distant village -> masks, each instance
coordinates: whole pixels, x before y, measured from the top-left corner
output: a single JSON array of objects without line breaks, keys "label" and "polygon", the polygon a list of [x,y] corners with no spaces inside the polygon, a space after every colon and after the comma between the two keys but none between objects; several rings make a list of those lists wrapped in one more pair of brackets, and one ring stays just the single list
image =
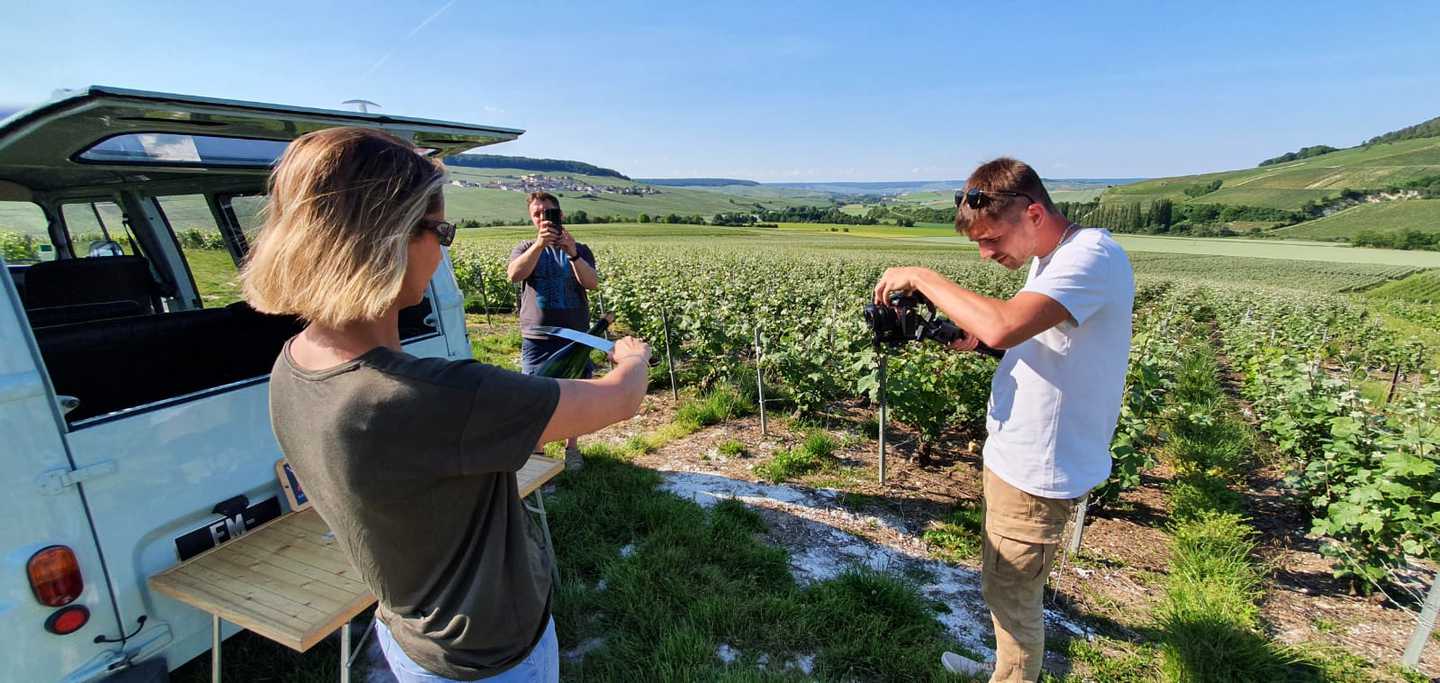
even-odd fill
[{"label": "distant village", "polygon": [[469,180],[455,179],[450,182],[452,186],[464,188],[481,188],[530,193],[538,191],[557,192],[575,192],[585,194],[614,194],[644,196],[662,193],[659,189],[650,185],[617,186],[596,184],[576,179],[572,176],[553,176],[538,174],[526,174],[515,178],[507,177],[481,183]]}]

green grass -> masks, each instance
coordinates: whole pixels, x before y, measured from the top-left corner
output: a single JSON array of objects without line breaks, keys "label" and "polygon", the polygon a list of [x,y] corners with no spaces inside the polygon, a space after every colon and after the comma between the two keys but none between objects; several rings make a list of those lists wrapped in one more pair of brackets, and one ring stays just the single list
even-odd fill
[{"label": "green grass", "polygon": [[720,423],[738,417],[754,413],[755,405],[737,390],[730,386],[720,385],[697,399],[683,403],[677,411],[675,419],[676,423],[695,429]]},{"label": "green grass", "polygon": [[1249,427],[1236,412],[1219,384],[1219,367],[1212,350],[1203,341],[1191,340],[1184,349],[1174,388],[1168,393],[1166,458],[1180,475],[1170,490],[1173,519],[1170,560],[1164,595],[1155,615],[1159,630],[1161,679],[1168,681],[1325,680],[1313,662],[1298,657],[1293,650],[1266,637],[1258,605],[1264,586],[1265,574],[1253,557],[1256,531],[1242,515],[1242,500],[1230,487],[1243,478],[1253,457],[1254,439]]},{"label": "green grass", "polygon": [[518,362],[522,338],[518,328],[493,334],[474,336],[471,340],[472,354],[474,358],[482,362],[512,370],[518,371],[520,366]]},{"label": "green grass", "polygon": [[748,451],[744,443],[735,439],[729,439],[718,444],[717,448],[717,452],[724,457],[729,458],[742,457],[746,455]]},{"label": "green grass", "polygon": [[[564,661],[562,673],[567,680],[620,681],[647,680],[800,680],[799,672],[759,671],[757,661],[762,654],[775,663],[813,654],[817,679],[895,681],[960,680],[942,672],[937,661],[942,650],[955,647],[935,618],[935,608],[901,577],[859,570],[801,588],[791,575],[786,551],[756,540],[764,525],[760,518],[737,501],[724,501],[707,511],[688,501],[655,492],[659,474],[632,465],[609,448],[590,447],[583,476],[564,475],[547,505],[561,564],[562,583],[557,590],[555,613],[562,649],[596,638],[603,643],[579,662]],[[741,653],[740,659],[727,666],[715,656],[722,643]],[[634,551],[621,558],[619,550],[627,545]]]},{"label": "green grass", "polygon": [[205,308],[217,308],[241,300],[240,285],[237,279],[238,271],[228,251],[209,249],[187,249],[183,249],[183,254],[189,266]]},{"label": "green grass", "polygon": [[834,438],[821,431],[817,430],[808,434],[801,443],[791,448],[777,450],[769,461],[756,465],[753,469],[756,474],[769,481],[776,483],[794,479],[826,468],[834,464],[832,456],[838,445]]},{"label": "green grass", "polygon": [[1429,233],[1440,232],[1440,199],[1416,199],[1362,204],[1351,207],[1326,217],[1271,231],[1267,236],[1322,240],[1338,240],[1352,237],[1360,231],[1370,231],[1380,233],[1395,233],[1406,229]]},{"label": "green grass", "polygon": [[[1184,202],[1258,206],[1285,209],[1298,209],[1304,202],[1336,196],[1344,189],[1377,189],[1428,175],[1440,174],[1440,138],[1425,138],[1344,150],[1312,158],[1257,168],[1149,180],[1108,189],[1101,199],[1107,202],[1148,202],[1161,198]],[[1222,185],[1220,190],[1194,198],[1185,195],[1184,189],[1220,178]]]},{"label": "green grass", "polygon": [[983,507],[977,502],[968,502],[958,506],[943,519],[935,521],[922,535],[922,539],[931,546],[936,555],[948,562],[957,563],[974,559],[979,556],[982,542],[983,526]]},{"label": "green grass", "polygon": [[[221,674],[224,681],[283,681],[287,683],[332,683],[339,679],[340,668],[339,663],[340,642],[337,636],[326,638],[305,653],[299,653],[250,631],[242,631],[223,641]],[[209,649],[171,672],[169,680],[175,683],[208,683],[212,680]],[[373,608],[356,617],[352,624],[352,639],[356,646],[373,616]],[[365,681],[369,668],[364,657],[360,656],[351,670],[352,681]]]}]

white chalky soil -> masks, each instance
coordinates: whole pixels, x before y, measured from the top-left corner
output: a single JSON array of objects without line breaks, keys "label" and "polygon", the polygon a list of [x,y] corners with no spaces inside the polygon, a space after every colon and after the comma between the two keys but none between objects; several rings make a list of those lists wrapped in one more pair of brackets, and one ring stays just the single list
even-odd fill
[{"label": "white chalky soil", "polygon": [[[824,489],[812,491],[794,487],[738,480],[711,473],[663,471],[664,483],[659,488],[708,508],[729,497],[760,511],[771,525],[771,539],[780,542],[791,553],[791,570],[802,584],[834,578],[849,568],[860,567],[896,574],[913,581],[926,599],[948,606],[951,612],[937,614],[937,618],[963,647],[984,658],[993,658],[993,651],[985,642],[993,636],[990,616],[980,592],[979,570],[951,565],[931,559],[915,547],[877,543],[844,530],[839,526],[884,527],[903,532],[904,526],[895,520],[854,513],[840,507],[835,501],[838,492]],[[1077,635],[1086,633],[1084,627],[1049,609],[1046,620]]]}]

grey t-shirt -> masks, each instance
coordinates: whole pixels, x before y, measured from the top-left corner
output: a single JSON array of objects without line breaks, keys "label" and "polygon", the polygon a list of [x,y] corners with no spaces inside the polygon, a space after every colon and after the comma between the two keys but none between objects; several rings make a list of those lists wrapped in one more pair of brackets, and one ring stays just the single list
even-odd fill
[{"label": "grey t-shirt", "polygon": [[521,507],[516,473],[527,461],[557,404],[560,389],[554,380],[523,375],[476,362],[415,357],[380,346],[347,363],[321,371],[305,371],[292,364],[288,341],[271,371],[270,418],[279,444],[315,507],[379,603],[378,613],[406,654],[429,671],[450,678],[471,680],[498,674],[525,660],[548,626],[551,574],[538,532]]},{"label": "grey t-shirt", "polygon": [[[523,337],[533,339],[546,339],[546,335],[537,332],[533,329],[540,326],[555,326],[581,330],[587,329],[589,322],[588,298],[585,288],[578,282],[565,252],[559,248],[551,246],[544,249],[531,275],[523,281],[518,316]],[[577,256],[592,267],[596,268],[596,259],[587,245],[576,243]],[[525,240],[512,249],[510,261],[517,259],[534,244],[534,240]]]}]

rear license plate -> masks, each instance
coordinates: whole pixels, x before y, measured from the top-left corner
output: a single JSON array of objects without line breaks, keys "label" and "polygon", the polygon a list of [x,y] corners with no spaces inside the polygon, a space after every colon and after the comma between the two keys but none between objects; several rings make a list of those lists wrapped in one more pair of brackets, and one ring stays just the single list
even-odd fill
[{"label": "rear license plate", "polygon": [[241,535],[247,531],[276,518],[280,515],[281,507],[277,497],[272,497],[248,507],[244,512],[233,518],[222,519],[175,538],[178,559],[182,562],[198,554]]}]

